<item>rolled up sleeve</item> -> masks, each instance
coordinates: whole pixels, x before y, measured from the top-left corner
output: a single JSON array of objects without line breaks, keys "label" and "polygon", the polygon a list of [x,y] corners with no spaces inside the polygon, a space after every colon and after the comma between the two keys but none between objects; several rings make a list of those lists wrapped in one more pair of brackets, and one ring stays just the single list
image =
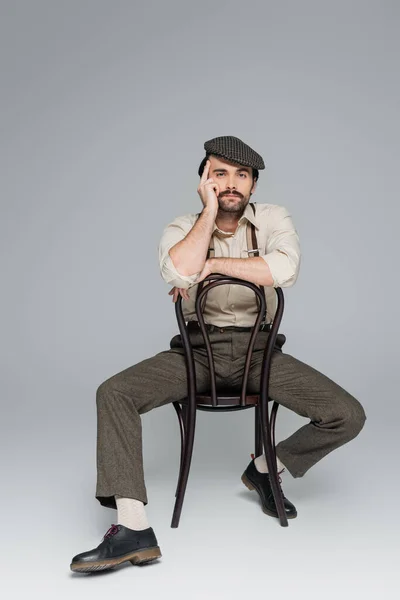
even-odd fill
[{"label": "rolled up sleeve", "polygon": [[186,216],[177,218],[164,229],[158,248],[160,273],[165,282],[169,284],[180,288],[187,289],[196,282],[200,272],[192,275],[186,276],[179,273],[175,267],[173,262],[169,254],[169,250],[177,243],[183,239],[192,228],[196,219],[196,215],[188,215]]},{"label": "rolled up sleeve", "polygon": [[301,260],[301,254],[299,237],[294,225],[291,214],[285,207],[276,205],[270,216],[270,229],[267,241],[267,253],[261,256],[269,266],[273,279],[273,287],[291,287],[296,281],[299,273]]}]

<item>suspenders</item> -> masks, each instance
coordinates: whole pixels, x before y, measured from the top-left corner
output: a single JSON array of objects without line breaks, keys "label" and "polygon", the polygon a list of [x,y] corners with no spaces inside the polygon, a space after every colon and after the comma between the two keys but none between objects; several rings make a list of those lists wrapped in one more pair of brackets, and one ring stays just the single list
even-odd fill
[{"label": "suspenders", "polygon": [[[254,225],[249,220],[246,227],[247,251],[249,257],[253,256],[257,257],[259,254],[258,244]],[[209,250],[208,248],[207,259],[215,256],[215,250],[213,246],[213,236],[211,236]],[[196,299],[201,291],[205,281],[201,281],[198,285]],[[261,324],[266,323],[267,313],[267,308],[266,310]],[[255,208],[254,203],[249,203],[252,209],[255,216]],[[263,294],[265,299],[265,291],[264,286],[259,286]],[[204,311],[205,302],[206,298],[204,298],[202,309]],[[198,212],[198,217],[200,214]]]}]

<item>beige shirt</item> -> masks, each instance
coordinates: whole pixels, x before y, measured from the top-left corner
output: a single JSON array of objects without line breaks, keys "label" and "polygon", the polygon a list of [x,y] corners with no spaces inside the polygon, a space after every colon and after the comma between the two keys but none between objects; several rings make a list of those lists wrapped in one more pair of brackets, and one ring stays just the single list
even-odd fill
[{"label": "beige shirt", "polygon": [[[296,281],[299,273],[301,258],[299,238],[290,213],[285,207],[272,204],[255,204],[256,211],[254,216],[251,206],[247,205],[234,234],[221,231],[214,223],[213,238],[216,257],[248,258],[246,232],[247,219],[255,225],[259,254],[269,266],[273,279],[273,287],[291,287]],[[207,294],[204,315],[205,322],[221,327],[231,325],[243,327],[253,327],[258,311],[256,297],[253,291],[246,287],[238,285],[223,285],[213,289]],[[159,260],[161,275],[166,282],[172,286],[188,289],[190,300],[182,300],[182,307],[185,320],[196,320],[195,303],[197,288],[196,280],[200,273],[187,276],[181,275],[176,269],[169,254],[170,248],[185,237],[196,221],[197,214],[188,214],[177,218],[166,226],[159,244]],[[272,287],[264,286],[267,305],[267,323],[272,322],[277,306],[277,293]]]}]

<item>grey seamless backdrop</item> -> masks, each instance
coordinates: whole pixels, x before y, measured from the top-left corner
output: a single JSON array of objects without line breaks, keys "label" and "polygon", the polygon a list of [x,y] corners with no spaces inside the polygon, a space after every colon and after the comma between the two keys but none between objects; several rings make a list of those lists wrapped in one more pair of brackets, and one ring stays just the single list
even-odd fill
[{"label": "grey seamless backdrop", "polygon": [[[3,523],[2,564],[9,563],[10,596],[38,589],[43,597],[87,595],[87,587],[68,571],[72,555],[97,545],[116,514],[95,501],[95,390],[105,378],[165,348],[177,330],[171,297],[158,272],[157,247],[164,226],[178,215],[200,210],[197,171],[205,140],[218,135],[237,135],[259,152],[267,163],[253,200],[284,205],[291,210],[302,245],[302,266],[296,286],[285,290],[286,308],[281,330],[287,335],[286,351],[327,374],[359,399],[367,412],[367,424],[357,439],[324,459],[299,481],[285,475],[285,492],[298,507],[299,517],[285,530],[261,513],[257,500],[241,485],[240,476],[253,450],[253,415],[249,412],[222,415],[199,414],[192,467],[179,530],[170,529],[179,459],[179,429],[173,406],[166,406],[143,416],[145,471],[149,495],[148,515],[164,554],[161,564],[89,580],[99,598],[108,595],[110,585],[141,593],[172,595],[175,578],[196,584],[191,597],[235,597],[242,588],[257,593],[274,572],[280,593],[310,598],[322,597],[370,597],[380,588],[391,599],[395,578],[394,559],[399,529],[394,510],[398,492],[398,325],[399,2],[210,2],[36,1],[1,2],[1,197],[2,321],[1,494]],[[278,437],[287,436],[304,421],[283,408],[278,418]],[[251,555],[251,579],[245,576]]]}]

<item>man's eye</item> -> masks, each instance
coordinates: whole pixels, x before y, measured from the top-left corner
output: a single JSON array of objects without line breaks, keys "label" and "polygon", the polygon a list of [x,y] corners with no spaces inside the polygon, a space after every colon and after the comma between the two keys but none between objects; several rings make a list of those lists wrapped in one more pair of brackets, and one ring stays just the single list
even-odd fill
[{"label": "man's eye", "polygon": [[[244,177],[245,179],[247,176],[247,174],[245,173],[240,173],[239,175]],[[217,176],[222,175],[224,175],[224,173],[217,173]]]}]

